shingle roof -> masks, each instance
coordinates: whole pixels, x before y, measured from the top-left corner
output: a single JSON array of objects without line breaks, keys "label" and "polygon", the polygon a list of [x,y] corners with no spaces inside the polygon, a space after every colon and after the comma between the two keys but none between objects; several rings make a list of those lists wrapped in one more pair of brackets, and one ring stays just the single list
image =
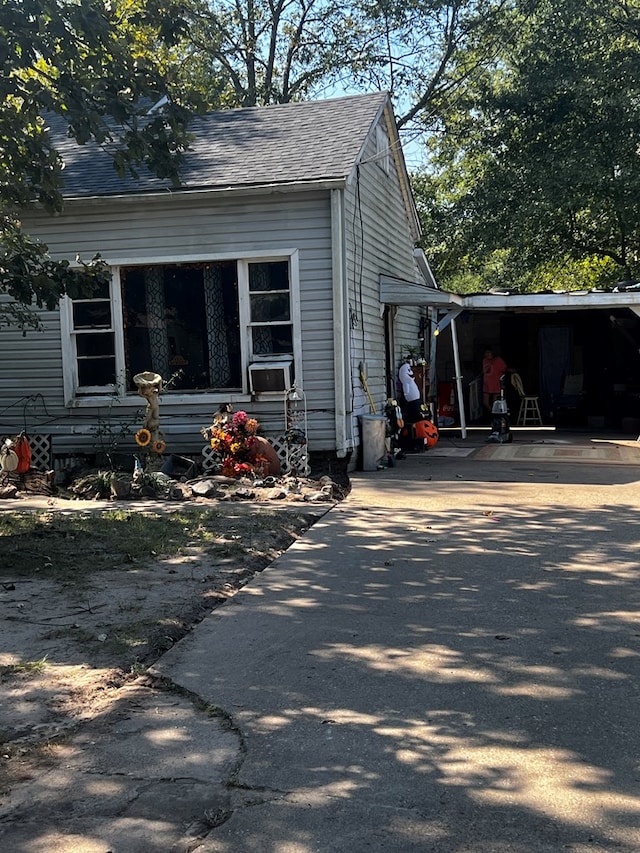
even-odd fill
[{"label": "shingle roof", "polygon": [[[185,157],[180,172],[183,189],[196,189],[277,185],[347,178],[356,164],[362,145],[388,99],[386,93],[374,94],[215,112],[194,119],[189,128],[195,139]],[[171,188],[169,181],[158,179],[143,168],[138,180],[131,177],[118,178],[108,153],[93,143],[80,146],[66,136],[64,121],[54,116],[48,122],[55,145],[65,163],[63,192],[65,197],[75,197],[148,192]]]}]

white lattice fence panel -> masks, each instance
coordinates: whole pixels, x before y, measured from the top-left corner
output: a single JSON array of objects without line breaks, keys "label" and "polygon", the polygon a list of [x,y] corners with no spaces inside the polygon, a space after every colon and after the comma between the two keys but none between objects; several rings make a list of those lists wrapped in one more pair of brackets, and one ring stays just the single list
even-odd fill
[{"label": "white lattice fence panel", "polygon": [[[300,475],[308,476],[310,469],[306,444],[289,444],[283,435],[276,436],[265,436],[276,452],[280,461],[282,472],[286,474],[294,472]],[[216,462],[216,456],[212,448],[207,443],[202,450],[202,463],[205,473],[215,470]]]},{"label": "white lattice fence panel", "polygon": [[32,455],[32,467],[43,470],[50,470],[51,466],[51,435],[29,435],[28,437]]},{"label": "white lattice fence panel", "polygon": [[215,455],[213,450],[209,444],[203,446],[201,454],[202,456],[202,466],[205,473],[209,473],[215,469]]},{"label": "white lattice fence panel", "polygon": [[310,469],[306,444],[292,443],[288,442],[284,435],[267,437],[274,448],[281,462],[281,466],[283,473],[295,473],[304,476],[308,476]]}]

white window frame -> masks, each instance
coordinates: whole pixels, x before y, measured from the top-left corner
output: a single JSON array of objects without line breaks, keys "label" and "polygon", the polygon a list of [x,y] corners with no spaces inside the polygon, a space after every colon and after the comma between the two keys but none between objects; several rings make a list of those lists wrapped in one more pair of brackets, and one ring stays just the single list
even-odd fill
[{"label": "white window frame", "polygon": [[135,392],[125,390],[125,350],[120,271],[121,267],[200,263],[235,260],[237,264],[241,354],[243,384],[240,392],[224,390],[214,392],[188,391],[169,393],[163,399],[163,405],[182,405],[197,401],[209,406],[220,402],[243,403],[251,401],[248,377],[248,365],[261,357],[253,358],[249,295],[249,263],[261,263],[289,261],[289,289],[293,344],[293,362],[297,388],[302,389],[302,342],[300,296],[299,250],[295,249],[281,249],[265,255],[247,252],[208,256],[196,255],[111,259],[109,263],[112,274],[110,293],[116,364],[116,384],[107,386],[79,388],[76,333],[73,327],[73,301],[67,297],[60,301],[60,309],[65,406],[70,407],[88,407],[103,406],[108,399],[124,405],[140,406],[140,396]]},{"label": "white window frame", "polygon": [[[67,406],[81,399],[99,397],[102,402],[106,396],[115,398],[124,396],[125,381],[124,362],[124,345],[119,267],[111,267],[110,299],[111,327],[96,330],[96,334],[111,331],[114,335],[114,350],[116,365],[116,383],[103,386],[80,386],[78,368],[77,335],[91,334],[90,330],[84,329],[74,330],[73,309],[74,302],[89,302],[93,299],[73,300],[66,296],[60,301],[63,368],[63,382],[65,402]],[[78,397],[79,392],[82,396]]]},{"label": "white window frame", "polygon": [[[251,264],[276,262],[281,262],[285,260],[282,256],[275,255],[257,258],[253,257],[245,258],[238,262],[238,282],[239,292],[246,293],[246,301],[241,300],[240,315],[241,326],[247,330],[247,365],[256,361],[266,361],[292,360],[290,355],[257,354],[253,352],[253,340],[252,329],[272,325],[284,325],[283,321],[260,321],[253,322],[250,315],[251,305],[251,296],[249,288],[249,268]],[[297,251],[294,256],[289,257],[289,285],[288,289],[290,304],[290,322],[292,326],[292,336],[294,352],[294,360],[300,363],[295,357],[297,353],[301,353],[300,311],[299,300],[299,288],[293,286],[293,280],[299,281],[298,263],[298,256]],[[243,306],[246,311],[243,316]],[[294,301],[294,291],[296,297]]]}]

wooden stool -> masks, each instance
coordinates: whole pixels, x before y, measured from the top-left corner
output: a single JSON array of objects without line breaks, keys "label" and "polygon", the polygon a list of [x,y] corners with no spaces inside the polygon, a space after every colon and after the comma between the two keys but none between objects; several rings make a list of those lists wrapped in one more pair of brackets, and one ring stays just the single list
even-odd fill
[{"label": "wooden stool", "polygon": [[511,384],[518,394],[521,400],[516,426],[525,426],[529,425],[542,426],[542,420],[539,405],[539,397],[534,395],[526,395],[524,391],[522,380],[518,373],[514,372],[511,375]]},{"label": "wooden stool", "polygon": [[521,397],[521,402],[517,422],[517,426],[525,426],[529,425],[542,426],[542,420],[539,405],[539,398],[536,396],[525,396]]}]

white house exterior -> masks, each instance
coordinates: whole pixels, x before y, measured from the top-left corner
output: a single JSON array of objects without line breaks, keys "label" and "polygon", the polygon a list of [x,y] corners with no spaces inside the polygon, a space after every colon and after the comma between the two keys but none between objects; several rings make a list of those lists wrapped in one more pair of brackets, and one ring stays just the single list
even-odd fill
[{"label": "white house exterior", "polygon": [[[89,259],[98,252],[113,270],[110,288],[88,300],[64,300],[59,311],[43,312],[44,332],[1,331],[0,434],[22,430],[49,436],[54,455],[92,453],[99,433],[115,434],[145,408],[131,378],[147,369],[174,381],[161,397],[161,427],[169,452],[192,453],[202,446],[201,432],[222,402],[258,417],[267,436],[284,429],[284,393],[261,391],[260,365],[276,365],[305,394],[309,451],[349,459],[359,444],[358,415],[383,410],[403,349],[417,342],[421,308],[415,305],[386,310],[380,299],[381,276],[426,288],[412,253],[420,232],[389,97],[384,92],[370,95],[213,113],[193,122],[194,142],[185,159],[179,189],[155,177],[118,179],[108,155],[95,146],[79,146],[60,136],[62,129],[53,125],[65,163],[64,212],[52,217],[34,208],[23,215],[23,228],[46,243],[53,258]],[[133,447],[133,428],[120,445]]]}]

